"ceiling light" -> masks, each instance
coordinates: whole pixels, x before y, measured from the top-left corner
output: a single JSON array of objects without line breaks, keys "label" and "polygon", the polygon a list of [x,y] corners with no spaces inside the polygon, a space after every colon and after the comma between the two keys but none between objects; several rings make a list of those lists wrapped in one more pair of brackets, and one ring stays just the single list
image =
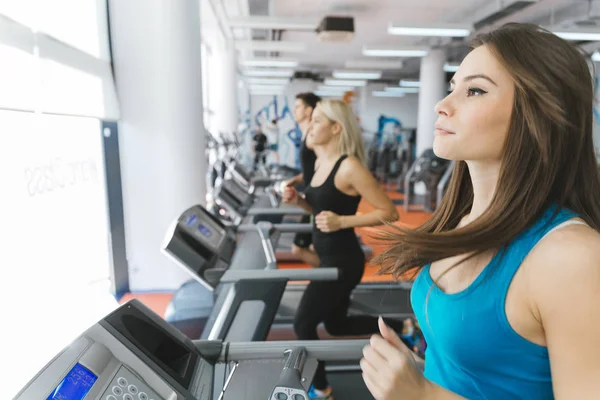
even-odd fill
[{"label": "ceiling light", "polygon": [[419,88],[411,87],[385,87],[384,91],[400,93],[417,93],[419,92]]},{"label": "ceiling light", "polygon": [[290,68],[294,68],[298,66],[298,61],[294,60],[276,59],[271,59],[265,58],[267,59],[255,59],[245,60],[241,63],[245,66],[254,67],[273,67]]},{"label": "ceiling light", "polygon": [[315,31],[319,23],[319,19],[303,18],[289,18],[281,17],[259,16],[251,16],[247,17],[236,17],[228,19],[229,25],[233,28],[247,28],[262,29],[285,30],[304,30]]},{"label": "ceiling light", "polygon": [[302,53],[307,51],[307,45],[305,42],[285,41],[256,40],[241,40],[235,42],[235,47],[240,50],[263,51],[288,52]]},{"label": "ceiling light", "polygon": [[250,95],[262,96],[277,95],[283,95],[284,93],[283,89],[279,90],[264,90],[254,89],[256,90],[251,90],[249,91]]},{"label": "ceiling light", "polygon": [[294,70],[288,69],[281,69],[277,70],[269,69],[254,69],[252,70],[246,70],[242,73],[248,77],[292,77],[294,74]]},{"label": "ceiling light", "polygon": [[343,91],[353,91],[355,87],[353,86],[328,86],[322,85],[324,86],[319,86],[317,90],[324,91],[338,91],[336,92]]},{"label": "ceiling light", "polygon": [[334,70],[332,74],[334,78],[339,79],[361,79],[366,80],[371,79],[375,80],[376,79],[380,79],[382,75],[382,71],[360,71],[338,70]]},{"label": "ceiling light", "polygon": [[404,97],[405,95],[405,93],[399,92],[379,91],[373,91],[372,94],[373,97]]},{"label": "ceiling light", "polygon": [[261,85],[285,85],[289,83],[289,79],[285,79],[257,78],[249,78],[248,77],[247,82],[252,85],[256,84]]},{"label": "ceiling light", "polygon": [[554,31],[553,33],[558,36],[566,40],[577,41],[600,41],[600,30],[568,30],[563,31]]},{"label": "ceiling light", "polygon": [[402,61],[398,60],[382,60],[366,59],[361,60],[349,60],[345,62],[345,68],[368,69],[380,69],[384,70],[386,69],[397,70],[402,69],[404,65]]},{"label": "ceiling light", "polygon": [[322,90],[318,90],[314,92],[317,96],[324,97],[340,97],[344,96],[345,92],[346,91],[336,91]]},{"label": "ceiling light", "polygon": [[465,25],[453,24],[436,24],[425,28],[422,24],[400,23],[390,23],[388,27],[388,33],[392,35],[419,36],[430,36],[453,37],[468,37],[471,31],[471,27]]},{"label": "ceiling light", "polygon": [[363,46],[363,55],[367,56],[384,57],[422,57],[427,55],[428,51],[423,48],[417,48],[403,47],[384,45],[377,46]]},{"label": "ceiling light", "polygon": [[328,86],[349,86],[353,87],[360,86],[366,86],[367,82],[368,81],[362,80],[345,80],[329,79],[325,79],[324,84]]},{"label": "ceiling light", "polygon": [[592,54],[591,59],[592,61],[596,62],[600,62],[600,52],[596,51]]},{"label": "ceiling light", "polygon": [[416,87],[416,88],[420,87],[420,81],[405,80],[401,80],[400,83],[399,83],[401,87]]},{"label": "ceiling light", "polygon": [[272,85],[256,85],[254,84],[249,86],[250,91],[272,91],[270,90],[277,91],[281,91],[284,89],[284,85],[278,85],[280,86]]}]

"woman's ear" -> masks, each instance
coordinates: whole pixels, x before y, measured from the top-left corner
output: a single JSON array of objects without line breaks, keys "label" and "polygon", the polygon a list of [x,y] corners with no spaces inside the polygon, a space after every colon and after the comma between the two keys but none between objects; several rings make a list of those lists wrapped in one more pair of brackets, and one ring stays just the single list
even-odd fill
[{"label": "woman's ear", "polygon": [[341,134],[342,128],[341,124],[337,121],[336,120],[333,124],[332,129],[332,133],[335,135]]}]

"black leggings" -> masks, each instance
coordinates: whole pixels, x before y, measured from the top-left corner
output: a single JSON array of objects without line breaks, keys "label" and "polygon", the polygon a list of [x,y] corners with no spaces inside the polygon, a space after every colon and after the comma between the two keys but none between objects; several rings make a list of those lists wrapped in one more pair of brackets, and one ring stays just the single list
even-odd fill
[{"label": "black leggings", "polygon": [[[362,335],[378,333],[378,324],[377,317],[367,316],[348,316],[351,292],[360,281],[364,268],[364,263],[359,271],[351,271],[351,276],[342,276],[340,280],[331,282],[311,282],[307,287],[302,297],[295,316],[294,329],[298,340],[318,340],[317,327],[322,321],[328,333],[333,336]],[[325,372],[325,366],[323,362],[319,362],[313,382],[316,389],[325,389],[328,385]],[[402,321],[398,321],[401,325],[389,324],[395,329],[401,329]],[[350,265],[357,264],[355,260]],[[338,262],[337,265],[345,265]]]}]

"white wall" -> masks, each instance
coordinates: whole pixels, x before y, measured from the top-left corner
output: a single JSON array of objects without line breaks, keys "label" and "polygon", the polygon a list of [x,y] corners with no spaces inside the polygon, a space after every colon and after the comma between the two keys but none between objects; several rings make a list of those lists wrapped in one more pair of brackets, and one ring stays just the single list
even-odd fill
[{"label": "white wall", "polygon": [[[405,128],[416,128],[418,111],[418,94],[409,94],[401,98],[375,97],[371,96],[372,91],[382,89],[377,85],[370,85],[365,89],[358,91],[357,96],[353,99],[355,111],[357,110],[361,125],[366,133],[378,131],[378,119],[382,115],[399,119]],[[285,95],[275,96],[251,96],[251,114],[252,132],[256,130],[255,117],[260,110],[273,102],[274,97],[276,97],[278,106],[278,113],[281,117],[286,97],[292,111],[296,94],[302,91],[310,90],[314,83],[304,83],[302,88],[294,81],[286,88]],[[287,134],[295,125],[291,116],[287,115],[279,124],[279,157],[281,163],[291,166],[295,166],[295,150],[292,141],[288,139]],[[248,134],[245,139],[247,154],[251,149],[251,141]],[[270,119],[274,114],[274,107],[270,106]],[[358,97],[366,92],[366,101]],[[385,127],[385,131],[391,130],[391,127]],[[273,137],[268,138],[272,141]],[[269,135],[269,131],[265,132]]]}]

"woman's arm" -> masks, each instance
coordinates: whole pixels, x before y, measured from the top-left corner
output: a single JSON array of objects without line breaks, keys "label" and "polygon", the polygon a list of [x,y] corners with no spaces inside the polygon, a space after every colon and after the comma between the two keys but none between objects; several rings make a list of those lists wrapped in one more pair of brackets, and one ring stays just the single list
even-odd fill
[{"label": "woman's arm", "polygon": [[556,400],[593,397],[600,392],[600,318],[598,312],[600,301],[600,235],[590,228],[583,225],[572,225],[557,230],[541,241],[530,254],[530,259],[525,261],[529,270],[534,311],[543,328],[550,358],[554,393]]},{"label": "woman's arm", "polygon": [[303,195],[300,195],[296,189],[290,185],[283,187],[282,196],[282,201],[287,204],[294,204],[305,210],[307,213],[312,214],[312,207]]},{"label": "woman's arm", "polygon": [[382,222],[393,222],[398,220],[399,216],[397,212],[396,207],[370,172],[354,157],[348,157],[340,167],[340,183],[346,189],[350,189],[354,191],[364,198],[375,210],[361,215],[345,216],[341,216],[341,229],[365,226],[377,226],[382,224]]},{"label": "woman's arm", "polygon": [[308,202],[304,196],[300,195],[298,195],[298,201],[297,205],[301,208],[305,210],[307,213],[312,215],[313,212],[312,207]]}]

